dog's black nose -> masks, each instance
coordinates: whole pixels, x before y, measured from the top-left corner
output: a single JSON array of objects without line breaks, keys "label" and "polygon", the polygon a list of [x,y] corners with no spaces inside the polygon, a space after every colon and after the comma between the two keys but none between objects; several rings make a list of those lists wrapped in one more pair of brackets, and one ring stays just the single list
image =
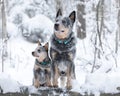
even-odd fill
[{"label": "dog's black nose", "polygon": [[59,24],[55,24],[54,26],[55,30],[58,30],[59,28]]},{"label": "dog's black nose", "polygon": [[64,76],[65,74],[65,72],[63,71],[61,71],[61,76]]},{"label": "dog's black nose", "polygon": [[32,55],[34,55],[34,52],[32,52]]},{"label": "dog's black nose", "polygon": [[46,86],[44,85],[46,84],[41,84],[42,87]]}]

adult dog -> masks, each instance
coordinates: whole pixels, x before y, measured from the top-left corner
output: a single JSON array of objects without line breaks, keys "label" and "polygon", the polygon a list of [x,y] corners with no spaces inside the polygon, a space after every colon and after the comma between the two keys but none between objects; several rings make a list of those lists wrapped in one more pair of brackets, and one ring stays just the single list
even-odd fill
[{"label": "adult dog", "polygon": [[58,87],[58,79],[60,78],[61,81],[66,80],[62,78],[66,77],[67,79],[66,87],[69,89],[71,89],[72,88],[71,79],[75,79],[76,78],[75,75],[75,69],[74,60],[76,52],[76,38],[73,31],[72,32],[73,27],[76,17],[76,13],[75,11],[71,12],[71,14],[67,17],[63,17],[62,14],[61,10],[59,9],[56,15],[56,17],[54,27],[54,33],[51,38],[50,55],[52,62],[52,68],[51,66],[52,70],[51,69],[52,73],[52,82],[54,87]]}]

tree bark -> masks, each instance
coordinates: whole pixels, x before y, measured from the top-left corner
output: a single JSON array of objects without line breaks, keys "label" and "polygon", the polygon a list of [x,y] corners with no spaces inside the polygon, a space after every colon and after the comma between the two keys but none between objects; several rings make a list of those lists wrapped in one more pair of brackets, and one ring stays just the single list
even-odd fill
[{"label": "tree bark", "polygon": [[115,40],[116,38],[115,49],[115,53],[119,52],[118,51],[120,39],[120,1],[118,0],[116,1],[118,12],[117,17],[117,21],[118,29],[116,31],[116,37]]},{"label": "tree bark", "polygon": [[62,3],[60,3],[64,0],[54,0],[55,4],[55,8],[57,13],[58,9],[61,9],[62,11]]},{"label": "tree bark", "polygon": [[[101,49],[103,50],[102,43],[102,39],[101,39],[103,31],[104,25],[104,0],[101,0],[98,2],[96,15],[97,29],[97,33],[99,41],[99,44],[98,44]],[[100,56],[101,53],[99,48],[98,53],[98,58],[102,58]]]},{"label": "tree bark", "polygon": [[80,0],[80,2],[81,3],[77,4],[77,21],[78,19],[77,26],[77,37],[81,39],[84,39],[86,36],[86,24],[84,16],[85,14],[85,7],[84,0]]},{"label": "tree bark", "polygon": [[8,36],[6,28],[6,21],[5,8],[5,0],[3,0],[2,3],[2,8],[1,6],[2,14],[2,72],[4,72],[4,62],[7,56],[7,42]]},{"label": "tree bark", "polygon": [[2,1],[0,0],[0,40],[2,37],[2,20],[1,22],[2,18]]}]

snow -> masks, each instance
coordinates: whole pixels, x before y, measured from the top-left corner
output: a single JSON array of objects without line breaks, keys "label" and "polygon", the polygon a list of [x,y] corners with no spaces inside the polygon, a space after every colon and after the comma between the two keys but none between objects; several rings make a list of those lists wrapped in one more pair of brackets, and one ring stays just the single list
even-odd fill
[{"label": "snow", "polygon": [[12,92],[20,92],[20,84],[16,81],[12,79],[11,78],[9,75],[2,73],[0,75],[0,86],[3,90],[3,93]]},{"label": "snow", "polygon": [[19,30],[17,28],[13,23],[7,22],[7,30],[10,30],[8,32],[8,36],[12,38],[17,37],[15,36],[19,35],[17,31]]},{"label": "snow", "polygon": [[[101,92],[102,93],[119,93],[120,91],[116,88],[120,87],[120,51],[119,49],[117,54],[114,52],[115,48],[115,33],[118,27],[116,23],[117,19],[116,20],[117,16],[115,11],[114,4],[113,4],[111,9],[110,14],[107,15],[107,20],[106,18],[105,24],[107,28],[105,28],[104,33],[105,36],[102,37],[103,49],[102,51],[99,45],[94,46],[96,33],[95,35],[96,30],[95,15],[96,17],[95,12],[91,11],[92,9],[92,3],[97,4],[98,0],[92,0],[86,3],[86,12],[87,14],[85,16],[87,24],[87,36],[88,37],[83,40],[77,39],[77,52],[76,56],[75,63],[76,80],[72,80],[73,91],[79,92],[84,95],[87,91],[88,94],[95,94],[95,96],[99,96]],[[4,68],[4,72],[2,72],[2,64],[0,64],[0,88],[4,89],[3,90],[3,93],[12,92],[20,92],[20,88],[22,85],[27,86],[31,86],[32,84],[33,75],[34,57],[32,57],[31,52],[36,48],[37,44],[35,43],[28,42],[23,36],[24,33],[24,35],[28,36],[32,34],[37,34],[34,32],[38,32],[38,30],[43,37],[45,41],[45,42],[49,40],[49,38],[53,32],[53,23],[51,19],[50,19],[46,16],[44,16],[50,12],[44,12],[43,8],[37,8],[33,6],[29,5],[32,3],[37,4],[41,7],[46,6],[46,10],[50,8],[46,5],[44,1],[41,3],[42,0],[26,0],[30,2],[24,2],[26,1],[22,0],[15,5],[15,6],[11,8],[16,0],[10,0],[12,1],[10,6],[8,7],[10,8],[7,20],[7,29],[9,37],[7,46],[8,56],[5,62]],[[100,50],[102,55],[100,59],[98,58],[97,57],[95,67],[93,73],[91,73],[94,61],[94,56],[95,48],[96,47]],[[25,11],[27,9],[32,9],[37,10],[30,18]],[[0,37],[0,55],[2,52],[2,42]],[[29,91],[36,91],[34,88],[30,87]],[[23,27],[23,34],[22,33],[20,29],[21,24]],[[53,14],[49,14],[48,16],[51,16],[55,15],[53,10]],[[2,63],[1,57],[0,59],[0,63]],[[109,7],[108,5],[108,9],[110,9]],[[45,13],[41,14],[39,13]],[[49,17],[52,18],[54,17]]]},{"label": "snow", "polygon": [[81,90],[84,92],[88,92],[89,94],[92,93],[97,93],[101,92],[104,93],[102,92],[107,93],[115,93],[119,92],[117,89],[118,86],[120,86],[120,80],[119,82],[120,78],[119,74],[115,74],[118,72],[114,72],[109,74],[105,73],[97,73],[89,74],[86,76],[85,85],[84,83],[81,87]]},{"label": "snow", "polygon": [[[27,42],[22,38],[22,40],[20,37],[16,37],[18,38],[15,38],[15,40],[11,39],[10,41],[9,39],[8,46],[9,52],[12,52],[8,54],[8,58],[10,58],[6,61],[7,63],[5,65],[5,72],[10,74],[12,77],[13,78],[18,81],[20,81],[20,83],[24,83],[22,84],[27,85],[31,84],[32,80],[32,78],[31,80],[33,74],[32,72],[34,63],[34,59],[31,54],[31,53],[35,48],[34,44],[29,44],[31,43]],[[23,78],[25,79],[20,79]],[[25,77],[27,78],[24,78]]]},{"label": "snow", "polygon": [[[21,30],[24,37],[29,39],[29,41],[34,41],[32,42],[37,41],[39,41],[37,40],[41,38],[42,39],[40,40],[45,42],[48,41],[50,36],[53,32],[53,22],[47,17],[41,14],[40,14],[36,16],[35,16],[32,18],[30,18],[23,20],[22,24],[21,28],[22,26],[22,30]],[[45,39],[43,40],[43,38],[47,38]]]},{"label": "snow", "polygon": [[[24,19],[23,26],[27,28],[28,28],[28,32],[31,32],[35,30],[35,29],[40,30],[38,29],[42,30],[42,33],[45,34],[49,35],[53,33],[53,22],[45,16],[40,14],[41,15],[38,15],[32,18],[25,20]],[[24,32],[23,31],[23,33],[24,33]]]}]

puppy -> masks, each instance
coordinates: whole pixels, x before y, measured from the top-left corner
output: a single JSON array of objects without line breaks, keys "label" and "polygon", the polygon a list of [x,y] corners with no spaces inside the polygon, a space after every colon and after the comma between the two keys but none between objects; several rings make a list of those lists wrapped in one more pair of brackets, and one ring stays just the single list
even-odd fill
[{"label": "puppy", "polygon": [[33,81],[33,85],[37,88],[41,86],[46,86],[50,87],[51,85],[51,63],[50,59],[48,55],[48,43],[46,43],[43,47],[39,41],[37,48],[36,47],[35,51],[32,52],[32,54],[36,59],[35,58],[35,63],[33,71],[34,75]]}]

